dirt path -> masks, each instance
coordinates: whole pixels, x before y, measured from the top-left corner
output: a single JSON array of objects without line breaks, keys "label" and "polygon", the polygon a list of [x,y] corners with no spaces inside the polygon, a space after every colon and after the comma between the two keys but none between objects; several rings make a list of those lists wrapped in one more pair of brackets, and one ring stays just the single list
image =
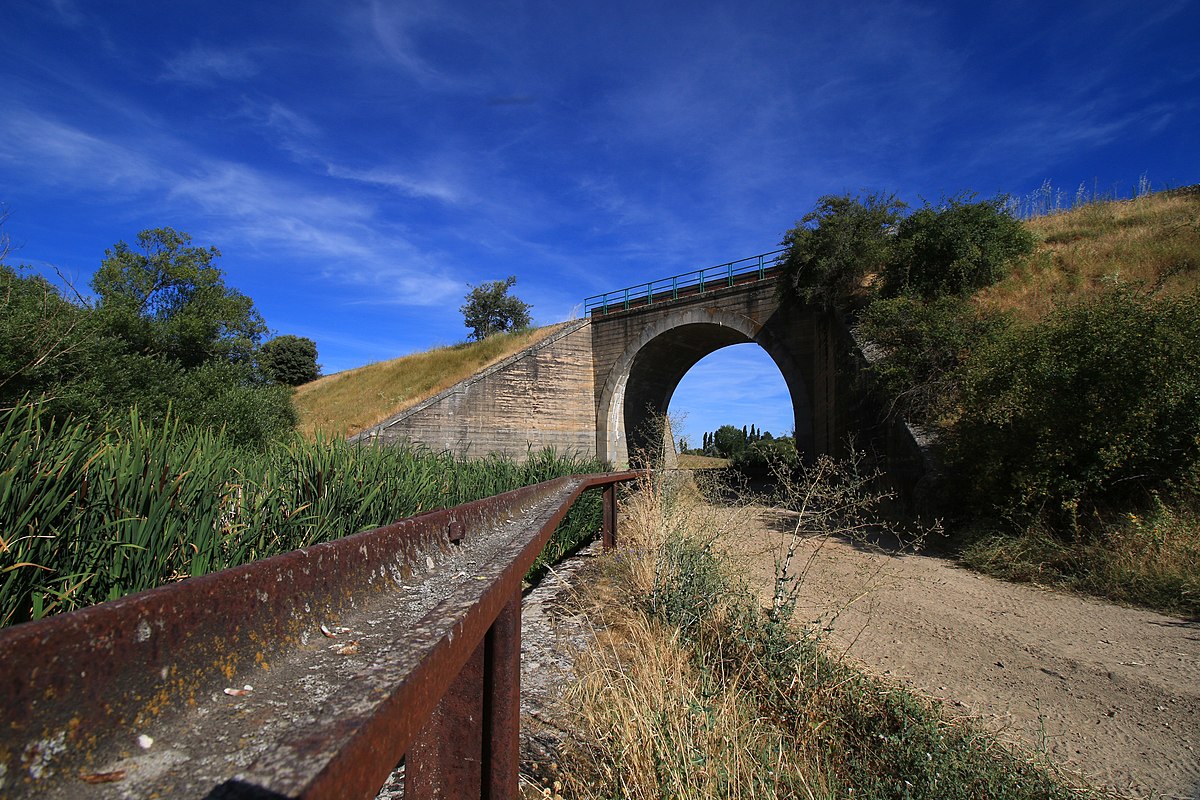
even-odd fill
[{"label": "dirt path", "polygon": [[[1012,737],[1100,783],[1137,797],[1200,799],[1200,623],[987,578],[935,557],[889,553],[834,540],[803,543],[801,554],[815,556],[801,590],[797,619],[819,619],[829,627],[831,644],[868,668],[947,702],[952,708]],[[762,510],[746,536],[730,543],[758,588],[768,593],[774,579],[774,561],[769,544],[781,540],[778,515]]]}]

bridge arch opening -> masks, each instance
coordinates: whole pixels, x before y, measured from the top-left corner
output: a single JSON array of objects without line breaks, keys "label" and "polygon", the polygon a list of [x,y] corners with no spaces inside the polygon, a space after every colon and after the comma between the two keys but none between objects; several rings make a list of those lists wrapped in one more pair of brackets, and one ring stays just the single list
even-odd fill
[{"label": "bridge arch opening", "polygon": [[781,372],[762,348],[752,343],[727,346],[706,356],[684,375],[672,394],[668,413],[676,446],[681,453],[684,448],[699,450],[703,445],[705,433],[715,432],[722,424],[737,427],[752,426],[761,432],[770,432],[774,437],[791,436],[795,424],[792,400]]},{"label": "bridge arch opening", "polygon": [[610,373],[598,405],[598,453],[600,457],[620,466],[639,462],[638,453],[658,453],[663,444],[660,420],[666,418],[673,394],[684,376],[705,357],[716,351],[733,345],[754,343],[761,347],[775,364],[783,378],[791,400],[797,449],[803,454],[813,453],[814,423],[809,388],[790,351],[754,321],[745,316],[709,309],[683,310],[672,314],[645,328],[637,340],[630,343]]}]

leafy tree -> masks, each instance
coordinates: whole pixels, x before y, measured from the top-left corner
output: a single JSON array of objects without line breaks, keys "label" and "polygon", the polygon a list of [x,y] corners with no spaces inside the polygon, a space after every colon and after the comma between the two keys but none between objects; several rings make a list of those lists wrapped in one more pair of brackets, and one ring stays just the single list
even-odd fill
[{"label": "leafy tree", "polygon": [[723,425],[714,432],[712,439],[713,447],[718,457],[731,458],[746,448],[747,444],[745,429],[739,429],[732,425]]},{"label": "leafy tree", "polygon": [[189,425],[227,429],[240,444],[259,447],[293,427],[296,416],[286,387],[272,386],[255,365],[254,346],[266,328],[249,298],[224,286],[222,275],[211,263],[218,251],[189,247],[189,236],[167,229],[144,231],[139,237],[140,253],[120,242],[107,256],[91,285],[100,297],[94,308],[78,297],[68,298],[40,275],[24,275],[0,263],[0,407],[12,407],[24,396],[36,398],[50,417],[105,418],[114,426],[129,424],[127,409],[137,406],[141,420],[154,423],[172,415]]},{"label": "leafy tree", "polygon": [[531,325],[530,306],[514,296],[509,296],[508,291],[517,282],[514,275],[502,281],[492,281],[473,287],[465,297],[466,302],[460,309],[464,317],[465,325],[472,330],[472,338],[478,341],[497,333],[525,328]]},{"label": "leafy tree", "polygon": [[908,294],[929,298],[945,295],[965,295],[1004,279],[1013,260],[1033,252],[1034,238],[1019,220],[1013,217],[1003,197],[975,202],[968,193],[950,199],[935,209],[927,204],[901,221],[897,229],[894,253],[884,269],[884,292],[891,295]]},{"label": "leafy tree", "polygon": [[787,249],[780,262],[783,275],[781,290],[784,297],[813,304],[826,309],[859,305],[869,298],[874,277],[883,271],[892,256],[894,244],[894,230],[906,205],[893,195],[869,194],[864,198],[847,195],[821,197],[816,207],[786,233],[781,243]]},{"label": "leafy tree", "polygon": [[192,247],[190,235],[167,228],[147,229],[138,234],[136,250],[122,241],[110,249],[90,284],[99,297],[98,309],[109,326],[137,352],[158,353],[188,369],[209,360],[248,361],[267,329],[250,298],[224,285],[223,273],[212,262],[221,255],[216,248]]},{"label": "leafy tree", "polygon": [[61,395],[65,386],[79,382],[88,352],[94,349],[93,333],[84,309],[64,298],[52,284],[40,275],[24,274],[0,262],[0,407],[10,407],[25,394],[42,395],[51,386],[59,387],[55,395]]},{"label": "leafy tree", "polygon": [[313,340],[292,335],[280,335],[264,343],[259,353],[259,363],[270,378],[278,383],[290,386],[297,386],[315,380],[319,375],[319,368],[317,362],[317,347]]}]

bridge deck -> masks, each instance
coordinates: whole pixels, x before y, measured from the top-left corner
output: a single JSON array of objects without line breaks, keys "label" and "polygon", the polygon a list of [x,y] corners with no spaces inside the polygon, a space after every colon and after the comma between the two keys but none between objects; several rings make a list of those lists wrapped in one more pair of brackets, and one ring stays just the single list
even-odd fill
[{"label": "bridge deck", "polygon": [[775,278],[779,275],[778,260],[786,250],[782,249],[621,289],[587,298],[584,303],[584,313],[593,316],[620,312],[687,298],[702,296],[709,292]]}]

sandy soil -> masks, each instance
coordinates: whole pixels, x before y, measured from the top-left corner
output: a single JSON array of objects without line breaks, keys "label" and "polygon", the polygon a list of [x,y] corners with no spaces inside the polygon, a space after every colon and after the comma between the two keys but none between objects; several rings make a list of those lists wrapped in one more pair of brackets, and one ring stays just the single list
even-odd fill
[{"label": "sandy soil", "polygon": [[[1136,797],[1200,799],[1200,621],[1177,618],[984,577],[939,558],[907,554],[831,539],[803,542],[799,553],[812,561],[802,585],[796,618],[816,621],[828,628],[830,644],[871,671],[946,701],[948,706],[1084,775],[1094,782]],[[774,550],[788,525],[777,512],[762,510],[731,547],[765,597],[774,581]]]}]

